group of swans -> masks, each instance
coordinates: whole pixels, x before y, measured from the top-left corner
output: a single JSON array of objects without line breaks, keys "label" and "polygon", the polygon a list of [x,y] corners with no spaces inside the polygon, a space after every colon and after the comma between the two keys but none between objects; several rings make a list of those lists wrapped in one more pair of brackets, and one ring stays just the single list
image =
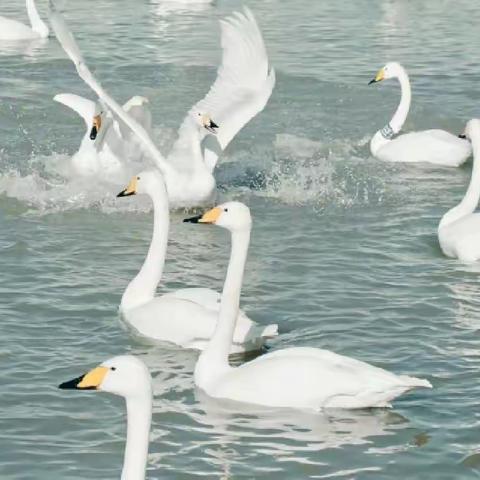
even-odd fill
[{"label": "group of swans", "polygon": [[40,17],[35,4],[35,0],[26,0],[27,13],[30,21],[30,26],[24,24],[16,20],[0,16],[0,40],[7,41],[27,41],[47,38],[49,35],[49,28]]},{"label": "group of swans", "polygon": [[[171,207],[192,207],[212,202],[216,192],[216,182],[213,174],[219,155],[246,123],[264,108],[272,92],[275,82],[275,71],[270,67],[264,41],[253,14],[247,9],[242,13],[236,13],[220,22],[221,26],[222,61],[215,81],[207,95],[190,109],[178,130],[178,137],[166,159],[159,151],[145,126],[112,98],[95,78],[87,66],[73,36],[58,11],[52,6],[50,16],[51,24],[60,43],[76,67],[78,74],[97,95],[102,106],[107,109],[123,124],[131,129],[146,152],[160,171],[165,182]],[[90,105],[89,115],[85,116],[88,130],[93,127],[92,109]],[[207,135],[211,141],[205,142]],[[89,138],[85,136],[84,141],[88,142]]]}]

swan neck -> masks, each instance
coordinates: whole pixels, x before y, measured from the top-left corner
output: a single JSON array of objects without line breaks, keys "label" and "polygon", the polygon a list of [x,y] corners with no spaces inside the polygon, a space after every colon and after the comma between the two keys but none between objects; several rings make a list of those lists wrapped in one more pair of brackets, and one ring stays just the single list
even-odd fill
[{"label": "swan neck", "polygon": [[409,78],[407,72],[402,68],[399,73],[397,77],[399,81],[401,89],[401,97],[400,102],[390,122],[390,126],[395,134],[399,132],[404,124],[408,115],[410,107],[411,101],[411,88]]},{"label": "swan neck", "polygon": [[48,37],[49,33],[49,30],[47,26],[42,20],[39,15],[34,0],[26,0],[26,4],[27,12],[31,25],[33,31],[43,38]]},{"label": "swan neck", "polygon": [[480,132],[478,132],[479,135],[473,135],[471,139],[473,152],[473,164],[470,182],[466,192],[462,200],[458,205],[447,212],[442,219],[439,226],[439,229],[448,225],[456,221],[465,216],[473,213],[477,207],[480,198]]},{"label": "swan neck", "polygon": [[145,475],[147,462],[152,410],[152,398],[151,385],[146,392],[133,398],[126,398],[127,416],[127,435],[121,480],[145,480]]},{"label": "swan neck", "polygon": [[150,193],[151,198],[153,202],[153,210],[154,214],[152,238],[148,252],[144,262],[139,272],[133,280],[129,284],[122,298],[121,308],[127,310],[138,306],[154,299],[156,289],[161,279],[163,271],[168,241],[169,223],[169,213],[168,198],[165,186],[163,180],[156,190]]},{"label": "swan neck", "polygon": [[215,331],[204,353],[212,362],[212,359],[220,365],[228,366],[228,358],[232,342],[237,319],[239,311],[240,297],[250,238],[250,227],[246,230],[232,232],[231,239],[231,249],[230,258],[222,294],[219,316]]}]

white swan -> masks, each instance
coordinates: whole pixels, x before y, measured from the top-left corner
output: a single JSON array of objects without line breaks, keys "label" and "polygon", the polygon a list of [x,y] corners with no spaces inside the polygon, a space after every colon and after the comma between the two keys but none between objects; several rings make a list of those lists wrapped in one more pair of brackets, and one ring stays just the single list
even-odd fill
[{"label": "white swan", "polygon": [[465,130],[465,136],[471,140],[474,154],[473,166],[470,183],[464,197],[460,203],[448,211],[442,218],[439,224],[438,231],[438,237],[441,248],[443,252],[446,256],[457,258],[463,262],[468,263],[476,261],[480,259],[480,213],[474,213],[479,201],[480,195],[480,119],[472,119],[467,124]]},{"label": "white swan", "polygon": [[40,17],[36,8],[35,0],[26,0],[26,7],[31,26],[28,26],[18,21],[1,16],[0,17],[0,40],[12,41],[33,40],[41,38],[47,38],[49,34],[49,30],[47,26]]},{"label": "white swan", "polygon": [[407,117],[411,101],[411,91],[409,79],[406,71],[399,63],[391,62],[385,65],[377,74],[370,84],[397,77],[401,88],[401,98],[399,106],[389,123],[375,134],[370,143],[371,154],[383,161],[398,162],[424,162],[446,166],[460,166],[471,154],[471,147],[469,142],[446,131],[437,129],[407,133],[395,137],[400,131]]},{"label": "white swan", "polygon": [[[118,194],[119,198],[140,193],[149,195],[152,200],[154,209],[154,222],[152,239],[147,256],[140,271],[127,287],[122,297],[120,309],[127,322],[142,335],[157,340],[168,341],[187,348],[203,349],[208,344],[217,324],[220,305],[220,294],[208,288],[193,288],[183,289],[156,297],[155,292],[162,275],[168,242],[169,216],[168,195],[161,175],[156,169],[141,173],[133,178],[127,188]],[[243,311],[238,311],[236,328],[233,337],[233,342],[229,348],[229,353],[236,353],[260,349],[267,338],[277,335],[277,325],[260,326],[248,318]]]},{"label": "white swan", "polygon": [[236,13],[221,22],[223,56],[217,77],[208,94],[189,111],[178,131],[178,138],[166,159],[161,154],[146,131],[111,98],[90,72],[72,35],[60,14],[52,7],[50,17],[51,23],[57,37],[64,49],[76,66],[78,74],[96,93],[103,103],[109,107],[120,119],[134,131],[161,172],[166,183],[171,207],[189,207],[211,202],[215,194],[216,184],[213,173],[220,151],[224,149],[244,125],[264,108],[271,94],[275,81],[274,69],[269,70],[268,59],[262,36],[252,13],[247,9],[242,13]]},{"label": "white swan", "polygon": [[304,409],[386,407],[397,396],[416,387],[432,387],[428,381],[409,376],[397,375],[360,361],[325,350],[305,347],[289,348],[268,353],[233,369],[228,362],[228,353],[236,320],[244,270],[250,238],[251,218],[249,208],[238,202],[228,202],[209,211],[203,215],[184,220],[196,223],[212,223],[231,231],[231,258],[227,272],[222,295],[218,325],[210,342],[200,355],[194,373],[195,384],[212,397],[274,407],[290,407]]},{"label": "white swan", "polygon": [[121,480],[144,480],[147,462],[150,430],[152,413],[152,386],[151,375],[142,360],[130,355],[125,355],[111,358],[84,375],[58,385],[60,389],[95,390],[107,392],[124,397],[126,401],[127,417],[127,425],[126,442]]},{"label": "white swan", "polygon": [[[127,159],[131,162],[139,162],[143,156],[143,152],[137,138],[123,122],[114,117],[109,109],[101,104],[77,95],[68,93],[55,95],[54,100],[74,110],[84,121],[87,128],[78,151],[72,156],[71,161],[74,173],[83,176],[97,175],[101,173],[110,179],[112,174],[116,176],[125,174],[124,163]],[[135,96],[123,105],[123,110],[133,117],[147,132],[151,133],[151,115],[148,104],[148,98]],[[123,177],[121,181],[126,181]]]}]

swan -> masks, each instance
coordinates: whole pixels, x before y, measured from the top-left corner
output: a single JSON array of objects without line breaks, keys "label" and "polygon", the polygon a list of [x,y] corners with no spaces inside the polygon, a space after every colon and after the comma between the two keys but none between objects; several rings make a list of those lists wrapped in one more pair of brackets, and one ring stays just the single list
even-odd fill
[{"label": "swan", "polygon": [[208,211],[202,215],[185,219],[186,222],[218,225],[231,232],[231,259],[228,267],[221,300],[219,319],[216,330],[207,346],[201,353],[195,367],[194,378],[196,386],[212,397],[272,407],[287,407],[317,411],[323,408],[350,408],[387,407],[394,398],[416,387],[431,387],[429,381],[403,375],[396,375],[363,362],[322,349],[305,347],[287,348],[269,353],[234,368],[229,365],[228,353],[237,316],[243,276],[247,255],[252,221],[249,208],[240,202],[227,202]]},{"label": "swan", "polygon": [[[185,348],[203,349],[208,344],[217,323],[220,304],[220,294],[208,288],[192,288],[182,289],[156,297],[155,292],[162,275],[168,242],[169,216],[168,194],[159,170],[145,170],[133,178],[127,188],[118,194],[119,198],[137,194],[147,194],[153,202],[154,222],[152,240],[144,263],[140,271],[127,287],[121,299],[120,310],[127,323],[143,336],[157,340],[168,341]],[[229,353],[237,353],[260,349],[267,338],[277,335],[277,325],[261,326],[250,320],[241,309],[237,314],[237,323],[233,337],[233,342],[229,349]]]},{"label": "swan", "polygon": [[41,38],[47,38],[49,35],[49,30],[47,25],[41,19],[36,8],[35,0],[26,0],[26,7],[31,26],[28,26],[15,20],[0,16],[0,40],[12,41],[33,40]]},{"label": "swan", "polygon": [[[55,95],[54,100],[74,110],[84,121],[86,125],[86,130],[79,149],[71,158],[71,164],[75,174],[82,176],[90,176],[102,173],[107,176],[124,174],[124,166],[122,160],[126,157],[133,162],[140,162],[143,156],[141,146],[136,137],[122,121],[115,118],[109,109],[101,104],[75,94],[67,93]],[[134,96],[122,106],[123,110],[136,119],[147,132],[151,133],[151,116],[148,99],[140,96]]]},{"label": "swan", "polygon": [[144,480],[146,470],[152,412],[152,382],[150,373],[143,361],[133,355],[123,355],[111,358],[85,374],[59,385],[59,389],[92,390],[102,391],[124,397],[126,401],[127,417],[127,423],[126,442],[121,480]]},{"label": "swan", "polygon": [[243,13],[236,13],[221,21],[221,35],[223,52],[222,63],[218,70],[217,78],[206,96],[191,108],[178,130],[178,136],[167,158],[163,157],[144,128],[119,106],[115,100],[109,96],[87,67],[73,36],[69,30],[64,20],[51,1],[50,19],[54,31],[63,48],[75,65],[79,75],[107,106],[133,131],[161,172],[167,187],[171,207],[179,208],[196,206],[212,202],[216,189],[216,182],[213,174],[219,155],[246,123],[264,108],[272,92],[275,82],[274,70],[269,68],[268,59],[262,36],[252,13],[246,8]]},{"label": "swan", "polygon": [[480,259],[480,213],[474,213],[479,201],[480,195],[480,119],[472,119],[467,123],[464,136],[471,141],[474,155],[473,165],[470,183],[464,197],[460,203],[443,215],[438,227],[438,237],[441,249],[446,256],[457,258],[465,263],[469,263],[474,262]]},{"label": "swan", "polygon": [[423,162],[445,166],[457,167],[465,162],[472,152],[470,143],[446,131],[437,129],[406,133],[395,137],[400,131],[407,117],[411,101],[411,88],[407,72],[398,62],[390,62],[383,67],[368,84],[373,84],[388,79],[397,78],[401,88],[401,98],[399,106],[389,123],[384,127],[376,132],[370,143],[371,154],[383,161],[398,162]]}]

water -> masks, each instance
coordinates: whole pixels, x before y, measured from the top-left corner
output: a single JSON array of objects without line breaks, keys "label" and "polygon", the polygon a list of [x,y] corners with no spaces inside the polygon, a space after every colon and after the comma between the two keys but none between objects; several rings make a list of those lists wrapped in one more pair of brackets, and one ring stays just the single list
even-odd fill
[{"label": "water", "polygon": [[[1,479],[119,479],[123,450],[125,420],[122,400],[113,396],[58,391],[56,386],[113,355],[130,352],[143,357],[153,374],[155,387],[154,416],[147,478],[384,479],[405,478],[466,479],[479,477],[480,417],[478,412],[480,352],[479,266],[465,266],[441,256],[435,232],[441,214],[460,199],[470,176],[470,164],[458,169],[380,163],[369,156],[369,135],[385,124],[397,103],[400,90],[395,82],[367,87],[367,82],[387,60],[402,61],[410,72],[414,94],[412,110],[404,130],[440,127],[460,133],[466,120],[477,115],[480,95],[478,5],[462,0],[324,2],[259,0],[250,4],[261,25],[278,82],[266,110],[252,121],[228,148],[217,172],[221,199],[241,199],[254,213],[254,228],[242,299],[243,306],[259,323],[279,322],[282,335],[270,344],[271,349],[306,345],[331,349],[397,372],[429,378],[435,389],[415,392],[397,400],[392,411],[330,412],[323,415],[255,409],[236,410],[221,402],[211,402],[193,389],[192,373],[197,353],[135,339],[120,323],[116,310],[123,290],[140,265],[148,245],[152,220],[149,202],[142,198],[117,200],[114,195],[123,187],[100,178],[88,182],[61,177],[61,167],[76,150],[84,133],[83,121],[51,99],[57,93],[72,92],[93,98],[55,40],[18,49],[0,47],[0,247],[2,256],[0,362],[1,405],[0,462]],[[207,91],[214,78],[220,51],[217,20],[242,5],[238,0],[220,0],[211,5],[122,0],[87,1],[64,2],[67,19],[93,69],[110,93],[122,102],[137,93],[151,99],[157,143],[167,146],[187,109]],[[182,225],[183,211],[172,214],[171,239],[162,289],[207,285],[221,289],[228,254],[224,230]],[[2,14],[26,19],[22,0],[1,3]]]}]

